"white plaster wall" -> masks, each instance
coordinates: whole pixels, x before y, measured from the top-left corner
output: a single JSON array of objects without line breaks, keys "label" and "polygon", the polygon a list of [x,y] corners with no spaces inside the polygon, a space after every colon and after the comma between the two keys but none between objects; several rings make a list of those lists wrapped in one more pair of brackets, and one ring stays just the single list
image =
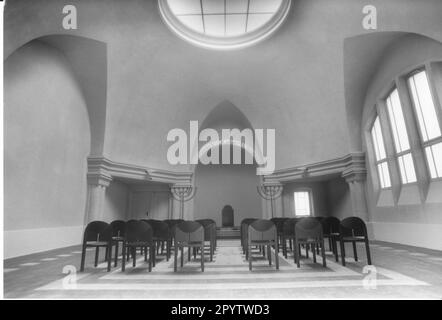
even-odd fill
[{"label": "white plaster wall", "polygon": [[5,245],[5,258],[22,254],[80,243],[86,200],[86,160],[90,147],[90,136],[89,123],[85,101],[64,57],[56,50],[40,42],[32,42],[17,51],[6,60],[5,64],[4,97],[5,95],[4,112],[5,201],[4,211]]}]

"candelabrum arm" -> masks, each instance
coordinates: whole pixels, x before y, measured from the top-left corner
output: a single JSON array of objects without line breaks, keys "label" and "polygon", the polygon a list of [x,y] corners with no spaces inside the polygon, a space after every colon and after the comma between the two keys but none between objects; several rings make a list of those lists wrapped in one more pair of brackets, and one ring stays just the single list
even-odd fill
[{"label": "candelabrum arm", "polygon": [[258,194],[264,199],[267,200],[273,200],[279,198],[282,194],[283,187],[281,186],[262,186],[262,185],[257,187]]},{"label": "candelabrum arm", "polygon": [[174,199],[179,200],[177,201],[182,201],[186,202],[191,200],[195,196],[197,187],[190,186],[188,187],[172,187],[171,189],[171,193]]}]

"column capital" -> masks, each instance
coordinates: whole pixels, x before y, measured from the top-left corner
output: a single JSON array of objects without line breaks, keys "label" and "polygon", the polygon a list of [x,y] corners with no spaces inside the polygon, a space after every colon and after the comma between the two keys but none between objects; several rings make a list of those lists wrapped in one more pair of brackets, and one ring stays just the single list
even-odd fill
[{"label": "column capital", "polygon": [[87,176],[87,180],[89,185],[99,186],[103,187],[107,187],[109,186],[111,181],[112,181],[112,177],[110,174],[102,172],[98,173],[88,173]]},{"label": "column capital", "polygon": [[366,179],[367,173],[365,167],[364,169],[356,170],[343,171],[342,176],[344,178],[347,183],[356,182],[362,182],[366,181]]}]

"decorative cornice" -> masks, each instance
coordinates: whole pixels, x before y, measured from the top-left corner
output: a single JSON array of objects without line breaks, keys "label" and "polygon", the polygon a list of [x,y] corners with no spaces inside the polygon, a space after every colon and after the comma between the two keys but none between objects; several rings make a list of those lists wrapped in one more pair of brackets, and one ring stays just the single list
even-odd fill
[{"label": "decorative cornice", "polygon": [[365,153],[361,152],[354,152],[342,157],[301,166],[276,170],[273,174],[269,175],[263,176],[263,184],[278,183],[287,183],[302,180],[308,178],[318,177],[333,174],[341,174],[344,178],[356,173],[361,174],[366,173],[365,162]]},{"label": "decorative cornice", "polygon": [[132,179],[142,181],[148,181],[172,184],[191,184],[193,174],[190,172],[174,172],[160,169],[156,169],[123,163],[115,162],[104,157],[88,157],[88,176],[101,175],[113,178],[121,178]]}]

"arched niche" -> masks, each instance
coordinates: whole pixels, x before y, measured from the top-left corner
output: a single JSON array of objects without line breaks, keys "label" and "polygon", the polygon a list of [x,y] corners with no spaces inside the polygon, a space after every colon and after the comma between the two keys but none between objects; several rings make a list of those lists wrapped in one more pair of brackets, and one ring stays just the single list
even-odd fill
[{"label": "arched niche", "polygon": [[[260,182],[260,178],[256,173],[257,166],[253,146],[244,144],[240,145],[223,141],[214,144],[210,148],[219,148],[219,155],[222,160],[223,145],[230,148],[230,164],[209,164],[205,165],[200,163],[194,167],[195,186],[197,187],[197,192],[194,199],[194,219],[210,218],[215,220],[218,226],[222,224],[222,210],[225,205],[232,205],[234,212],[234,220],[236,224],[243,219],[249,217],[261,217],[262,213],[261,200],[258,195],[256,187]],[[213,109],[202,123],[200,130],[211,128],[219,132],[223,129],[253,129],[245,115],[234,105],[228,101],[223,101]],[[241,153],[242,164],[233,164],[233,154],[236,152]],[[244,161],[246,157],[252,158],[252,163],[248,164]]]},{"label": "arched niche", "polygon": [[[87,203],[87,156],[101,154],[104,139],[106,96],[106,45],[101,42],[81,37],[58,35],[50,35],[31,40],[8,55],[4,63],[5,69],[4,81],[5,147],[5,252],[8,257],[79,243],[83,227],[85,210]],[[29,242],[32,246],[20,245],[29,237],[34,237],[39,240]],[[53,234],[54,241],[48,242],[48,227]],[[59,238],[57,234],[66,235]]]}]

